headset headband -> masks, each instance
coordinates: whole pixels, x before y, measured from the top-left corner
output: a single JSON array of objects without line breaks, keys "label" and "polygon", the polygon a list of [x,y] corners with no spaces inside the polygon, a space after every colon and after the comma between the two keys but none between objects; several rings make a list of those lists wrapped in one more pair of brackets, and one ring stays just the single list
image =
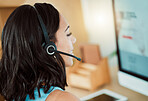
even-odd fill
[{"label": "headset headband", "polygon": [[41,45],[45,48],[46,52],[50,55],[53,55],[56,51],[57,49],[55,44],[53,43],[55,42],[50,41],[49,37],[48,36],[48,32],[47,31],[44,23],[41,16],[40,15],[38,11],[35,7],[36,6],[33,6],[37,14],[37,16],[41,26],[41,28],[43,32],[45,40],[45,41],[46,42]]},{"label": "headset headband", "polygon": [[41,29],[42,28],[45,40],[45,42],[49,44],[50,40],[48,37],[48,33],[46,29],[45,25],[39,13],[35,7],[36,6],[33,6],[37,14],[39,21],[41,25]]}]

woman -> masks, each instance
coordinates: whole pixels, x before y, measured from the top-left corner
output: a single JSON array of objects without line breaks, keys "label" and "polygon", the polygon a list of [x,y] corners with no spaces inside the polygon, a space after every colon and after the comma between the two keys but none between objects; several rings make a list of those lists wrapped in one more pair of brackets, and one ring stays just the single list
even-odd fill
[{"label": "woman", "polygon": [[[48,49],[47,51],[46,43],[46,39],[50,38],[49,39],[51,43],[56,45],[57,50],[65,52],[72,55],[73,53],[73,45],[76,41],[76,40],[69,31],[69,26],[64,18],[51,4],[41,3],[37,3],[33,6],[27,5],[23,5],[14,10],[14,11],[10,16],[7,21],[4,27],[2,35],[2,48],[3,52],[0,64],[0,93],[4,96],[7,101],[50,101],[79,101],[79,99],[73,95],[65,91],[65,86],[67,85],[66,78],[65,67],[73,65],[73,58],[68,56],[59,54],[59,52]],[[48,35],[46,38],[44,33],[44,28]],[[52,51],[53,54],[48,54],[48,52]],[[42,26],[42,22],[44,23]],[[44,27],[43,29],[43,25],[45,25]]]}]

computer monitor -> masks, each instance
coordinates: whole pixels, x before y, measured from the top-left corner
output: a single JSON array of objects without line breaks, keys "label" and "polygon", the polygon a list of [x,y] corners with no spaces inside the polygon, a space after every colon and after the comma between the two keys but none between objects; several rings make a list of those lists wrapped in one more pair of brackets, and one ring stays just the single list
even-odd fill
[{"label": "computer monitor", "polygon": [[117,47],[118,61],[119,65],[118,80],[121,85],[128,88],[148,96],[148,1],[146,0],[113,0],[113,11],[114,15],[116,39]]}]

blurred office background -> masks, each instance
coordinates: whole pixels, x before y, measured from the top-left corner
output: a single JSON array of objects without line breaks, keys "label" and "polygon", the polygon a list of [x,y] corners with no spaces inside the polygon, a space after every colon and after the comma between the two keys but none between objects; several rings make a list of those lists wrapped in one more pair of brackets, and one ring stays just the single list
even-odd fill
[{"label": "blurred office background", "polygon": [[112,4],[112,0],[0,0],[0,32],[1,32],[7,18],[12,11],[17,7],[23,4],[29,4],[33,5],[36,2],[45,2],[53,4],[65,17],[68,21],[70,25],[70,30],[77,39],[77,41],[75,45],[74,44],[75,49],[74,51],[75,55],[80,56],[80,52],[78,46],[82,43],[98,44],[100,47],[101,55],[104,57],[109,57],[109,61],[110,67],[113,67],[117,65],[117,62],[115,54],[116,48],[115,39],[115,35],[113,17]]},{"label": "blurred office background", "polygon": [[[124,95],[128,97],[130,101],[147,101],[148,97],[141,95],[130,90],[126,88],[121,87],[118,82],[117,77],[118,68],[117,64],[116,47],[116,42],[114,26],[113,10],[112,5],[112,0],[0,0],[0,33],[2,33],[2,30],[6,20],[12,11],[19,6],[23,4],[30,4],[32,5],[37,2],[44,2],[53,4],[59,11],[62,15],[63,14],[69,23],[70,27],[70,32],[72,32],[75,37],[76,37],[77,41],[74,45],[74,54],[79,57],[81,57],[79,46],[84,43],[99,45],[102,58],[103,57],[107,57],[109,61],[108,61],[111,72],[110,71],[111,76],[110,83],[102,88],[98,88],[97,90],[103,89],[106,88],[114,91]],[[91,91],[89,92],[77,89],[72,88],[68,88],[68,91],[78,95],[80,97],[91,93]],[[100,72],[100,77],[106,77],[106,74],[103,76],[102,76]],[[98,78],[95,76],[93,76],[93,78]],[[93,67],[92,65],[88,65],[88,66]],[[0,53],[1,51],[1,45],[0,47]],[[74,62],[76,63],[76,61],[74,58]],[[98,83],[97,80],[94,82]],[[0,97],[0,101],[1,101],[1,95]],[[117,68],[112,68],[112,67],[116,67]],[[130,99],[134,99],[135,100],[130,100]],[[99,74],[98,72],[95,74]],[[78,85],[81,83],[77,83]],[[95,72],[91,73],[94,74],[94,73]],[[1,57],[1,52],[0,55]],[[102,73],[103,74],[106,72]]]}]

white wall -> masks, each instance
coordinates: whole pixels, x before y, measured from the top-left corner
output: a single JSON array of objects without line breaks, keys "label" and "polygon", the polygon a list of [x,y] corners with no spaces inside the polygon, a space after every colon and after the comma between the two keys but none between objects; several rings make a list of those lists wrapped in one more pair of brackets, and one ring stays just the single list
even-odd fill
[{"label": "white wall", "polygon": [[[101,51],[101,53],[103,57],[108,56],[114,51],[116,50],[115,35],[114,25],[113,16],[112,4],[112,0],[81,0],[83,14],[84,18],[85,26],[89,36],[89,41],[90,43],[99,44]],[[114,57],[115,59],[111,59],[110,62],[111,65],[115,65],[116,64],[116,58]]]}]

